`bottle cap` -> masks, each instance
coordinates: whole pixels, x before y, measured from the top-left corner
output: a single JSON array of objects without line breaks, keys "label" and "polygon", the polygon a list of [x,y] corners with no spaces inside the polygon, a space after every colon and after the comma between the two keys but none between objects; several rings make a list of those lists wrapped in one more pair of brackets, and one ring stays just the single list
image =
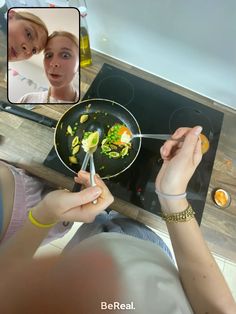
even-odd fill
[{"label": "bottle cap", "polygon": [[0,8],[2,8],[5,4],[5,0],[0,0]]},{"label": "bottle cap", "polygon": [[5,1],[6,0],[0,0],[0,8],[1,12],[5,13],[7,11],[7,7]]},{"label": "bottle cap", "polygon": [[85,6],[80,6],[82,7],[79,7],[80,14],[83,18],[84,17],[87,15],[87,8]]}]

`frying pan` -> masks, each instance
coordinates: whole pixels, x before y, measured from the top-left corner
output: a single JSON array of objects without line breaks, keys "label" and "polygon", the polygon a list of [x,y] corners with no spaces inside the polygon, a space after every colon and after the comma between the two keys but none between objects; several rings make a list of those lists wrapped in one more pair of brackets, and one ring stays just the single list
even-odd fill
[{"label": "frying pan", "polygon": [[[21,107],[4,103],[0,103],[0,110],[8,112],[31,120],[50,127],[55,127],[54,138],[54,146],[57,154],[62,163],[72,172],[75,174],[80,170],[85,154],[82,145],[76,157],[79,163],[75,164],[70,163],[69,158],[71,155],[72,142],[75,136],[78,136],[81,142],[84,132],[100,130],[100,143],[107,133],[108,129],[117,123],[124,124],[130,129],[133,134],[141,133],[138,123],[134,116],[125,107],[114,101],[106,99],[87,99],[89,100],[84,100],[69,108],[57,122],[54,120],[32,111],[26,110]],[[101,153],[101,147],[99,144],[94,156],[94,160],[96,171],[102,179],[113,177],[118,175],[130,167],[137,157],[141,147],[141,138],[136,138],[132,140],[132,147],[127,155],[123,158],[113,159]],[[80,118],[83,114],[87,114],[89,118],[86,122],[80,124]],[[66,128],[70,125],[73,130],[73,136],[69,135]]]}]

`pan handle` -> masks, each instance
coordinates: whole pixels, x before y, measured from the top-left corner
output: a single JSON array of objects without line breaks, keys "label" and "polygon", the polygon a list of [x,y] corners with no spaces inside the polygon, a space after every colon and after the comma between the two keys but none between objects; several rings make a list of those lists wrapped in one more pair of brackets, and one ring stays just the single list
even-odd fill
[{"label": "pan handle", "polygon": [[23,108],[18,105],[9,104],[5,102],[0,102],[0,110],[8,113],[13,114],[18,116],[38,123],[49,127],[54,129],[57,123],[57,120],[52,119],[46,116],[40,114],[33,111],[29,110]]}]

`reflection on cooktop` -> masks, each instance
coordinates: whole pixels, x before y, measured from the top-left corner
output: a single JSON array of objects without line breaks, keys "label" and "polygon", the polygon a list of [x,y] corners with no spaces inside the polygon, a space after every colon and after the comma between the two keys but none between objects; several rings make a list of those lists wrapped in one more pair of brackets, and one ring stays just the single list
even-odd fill
[{"label": "reflection on cooktop", "polygon": [[[196,218],[199,224],[200,224],[204,208],[209,184],[219,138],[223,119],[222,113],[182,96],[150,82],[107,64],[104,64],[85,95],[84,99],[102,98],[114,100],[129,109],[139,123],[142,133],[172,133],[179,127],[192,127],[200,124],[203,128],[203,133],[209,138],[210,144],[210,149],[203,157],[201,162],[188,185],[187,194],[188,199],[196,213]],[[160,205],[154,187],[156,176],[161,167],[162,163],[159,151],[164,141],[149,139],[143,139],[141,149],[138,157],[132,165],[123,173],[118,176],[106,181],[106,183],[113,194],[118,197],[155,214],[160,215]],[[50,157],[44,161],[46,165],[62,172],[63,166]],[[51,156],[56,153],[52,151]]]},{"label": "reflection on cooktop", "polygon": [[[134,88],[132,84],[125,78],[121,76],[118,76],[112,75],[100,81],[97,87],[97,98],[102,98],[107,99],[114,100],[124,106],[128,104],[133,100],[134,94]],[[116,100],[114,98],[113,87],[114,85],[117,87],[115,88],[121,92],[115,96]]]},{"label": "reflection on cooktop", "polygon": [[[213,126],[212,126],[210,118],[207,117],[201,110],[192,108],[188,108],[184,107],[185,108],[180,108],[174,111],[171,115],[169,121],[169,125],[170,133],[174,133],[176,129],[184,126],[185,127],[191,127],[194,125],[201,125],[203,128],[203,132],[210,141],[212,140],[214,132]],[[182,125],[183,121],[185,121],[185,125]]]}]

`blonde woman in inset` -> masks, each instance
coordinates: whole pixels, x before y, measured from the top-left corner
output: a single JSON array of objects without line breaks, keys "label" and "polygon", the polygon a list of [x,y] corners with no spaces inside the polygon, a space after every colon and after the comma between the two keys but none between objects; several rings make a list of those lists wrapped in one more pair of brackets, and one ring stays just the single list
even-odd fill
[{"label": "blonde woman in inset", "polygon": [[45,73],[51,85],[48,90],[43,92],[29,93],[23,96],[19,101],[21,103],[75,103],[79,100],[79,91],[74,87],[73,81],[79,69],[79,41],[77,37],[71,33],[63,31],[55,31],[48,37],[48,41],[44,51],[44,67]]},{"label": "blonde woman in inset", "polygon": [[22,11],[10,10],[8,14],[8,59],[10,62],[26,60],[33,56],[32,55],[40,53],[44,49],[47,42],[48,35],[48,31],[46,26],[44,22],[37,16],[33,14],[26,11]]}]

